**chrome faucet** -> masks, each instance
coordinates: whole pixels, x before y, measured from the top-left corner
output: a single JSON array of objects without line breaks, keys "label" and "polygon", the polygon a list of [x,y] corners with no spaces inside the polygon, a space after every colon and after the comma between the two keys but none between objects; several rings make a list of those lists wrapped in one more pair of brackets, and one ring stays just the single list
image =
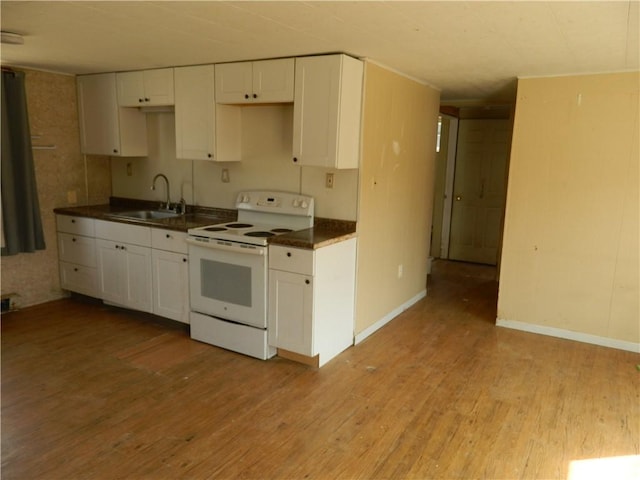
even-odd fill
[{"label": "chrome faucet", "polygon": [[[164,179],[166,184],[166,204],[164,208],[169,211],[171,206],[170,201],[170,193],[169,180],[164,174],[160,173],[153,178],[153,182],[152,185],[151,190],[155,190],[156,186],[155,187],[156,181],[159,177]],[[161,207],[162,209],[162,204]]]}]

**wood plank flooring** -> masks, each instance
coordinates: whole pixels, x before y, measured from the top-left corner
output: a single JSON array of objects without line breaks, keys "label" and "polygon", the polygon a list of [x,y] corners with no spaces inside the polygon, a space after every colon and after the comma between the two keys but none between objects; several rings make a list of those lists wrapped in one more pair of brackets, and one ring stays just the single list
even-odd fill
[{"label": "wood plank flooring", "polygon": [[66,299],[2,315],[2,463],[2,480],[66,479],[225,479],[248,478],[273,479],[528,478],[567,479],[572,460],[640,454],[640,355],[502,328],[494,326],[497,285],[490,267],[436,261],[427,297],[356,347],[350,348],[320,370],[279,358],[264,362],[190,340],[184,327],[152,317],[77,299]]}]

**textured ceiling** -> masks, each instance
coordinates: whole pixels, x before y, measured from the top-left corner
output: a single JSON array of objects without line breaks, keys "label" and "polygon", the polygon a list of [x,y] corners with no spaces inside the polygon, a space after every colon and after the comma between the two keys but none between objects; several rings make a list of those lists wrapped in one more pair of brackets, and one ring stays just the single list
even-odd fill
[{"label": "textured ceiling", "polygon": [[635,70],[639,69],[639,0],[619,1],[522,2],[446,1],[271,2],[205,1],[192,2],[118,1],[53,1],[33,2],[1,0],[0,7],[2,30],[24,34],[24,45],[1,45],[1,64],[75,74],[303,55],[338,51],[369,59],[439,88],[445,100],[507,100],[513,97],[516,76],[543,76]]}]

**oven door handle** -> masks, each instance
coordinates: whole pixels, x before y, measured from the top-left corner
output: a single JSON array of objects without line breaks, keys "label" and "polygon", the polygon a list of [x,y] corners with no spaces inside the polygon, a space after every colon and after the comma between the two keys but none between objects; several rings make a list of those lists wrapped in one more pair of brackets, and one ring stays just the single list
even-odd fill
[{"label": "oven door handle", "polygon": [[219,250],[236,252],[236,253],[257,255],[261,256],[265,254],[266,247],[254,246],[249,246],[243,247],[244,244],[227,245],[226,243],[221,243],[215,240],[211,241],[199,241],[195,239],[187,237],[185,240],[188,244],[204,248]]}]

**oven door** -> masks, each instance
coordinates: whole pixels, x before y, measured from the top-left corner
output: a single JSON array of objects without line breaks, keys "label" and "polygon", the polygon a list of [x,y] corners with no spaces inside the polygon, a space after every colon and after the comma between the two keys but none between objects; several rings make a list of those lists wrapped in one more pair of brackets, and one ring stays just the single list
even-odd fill
[{"label": "oven door", "polygon": [[197,312],[263,329],[267,327],[266,312],[267,248],[260,246],[251,246],[218,240],[186,238],[189,245],[189,269],[191,310]]}]

